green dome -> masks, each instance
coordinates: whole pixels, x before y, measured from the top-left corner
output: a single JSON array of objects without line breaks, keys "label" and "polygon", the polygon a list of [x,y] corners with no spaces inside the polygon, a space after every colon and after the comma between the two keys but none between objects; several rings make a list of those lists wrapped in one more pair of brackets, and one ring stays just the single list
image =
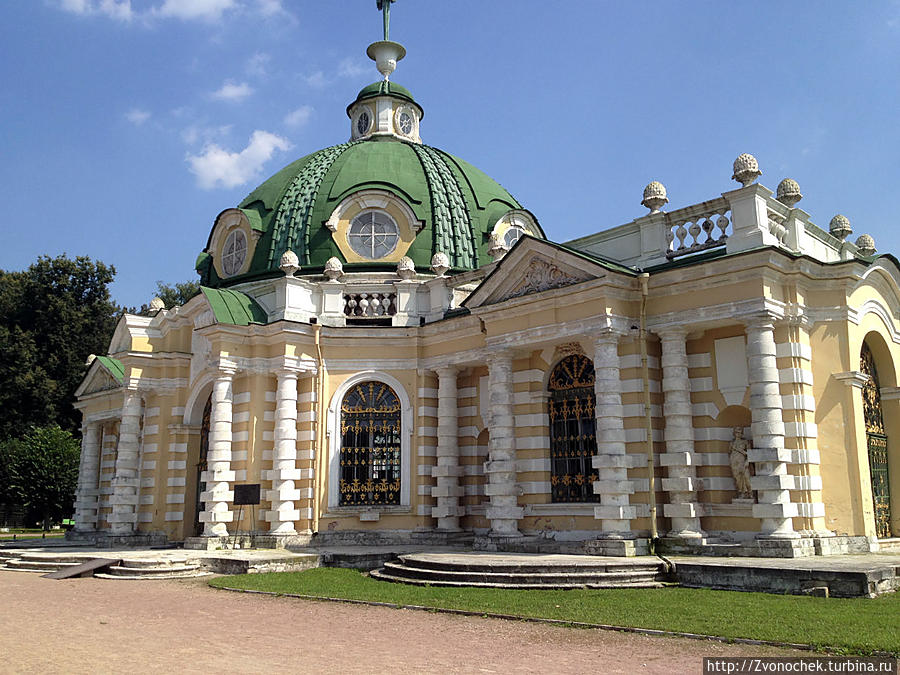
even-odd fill
[{"label": "green dome", "polygon": [[213,266],[206,264],[201,272],[204,285],[228,285],[278,273],[281,256],[289,249],[298,256],[302,272],[318,272],[333,255],[343,262],[347,271],[360,270],[395,269],[396,262],[347,263],[326,223],[338,205],[354,193],[369,189],[388,191],[405,203],[424,226],[406,253],[420,270],[428,269],[434,253],[440,251],[448,255],[453,270],[474,269],[489,262],[490,232],[499,219],[510,210],[523,208],[503,187],[472,165],[439,149],[390,137],[353,141],[323,149],[293,162],[256,188],[239,206],[260,233],[249,269],[245,274],[220,281]]},{"label": "green dome", "polygon": [[409,90],[402,86],[396,83],[388,81],[380,81],[367,86],[360,91],[354,103],[370,98],[388,95],[406,100],[415,104],[416,102]]}]

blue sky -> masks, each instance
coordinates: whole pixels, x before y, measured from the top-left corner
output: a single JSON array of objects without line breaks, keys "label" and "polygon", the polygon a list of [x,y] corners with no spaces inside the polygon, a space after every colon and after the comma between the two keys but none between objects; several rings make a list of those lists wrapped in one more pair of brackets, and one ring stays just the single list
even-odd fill
[{"label": "blue sky", "polygon": [[[597,0],[399,0],[392,7],[392,36],[409,50],[392,79],[410,89],[426,111],[421,131],[425,142],[465,158],[499,181],[536,214],[550,237],[560,242],[626,222],[647,212],[640,205],[642,186],[654,179],[667,185],[671,210],[714,197],[738,185],[730,180],[732,160],[743,151],[757,156],[763,175],[760,181],[772,190],[785,175],[797,180],[805,197],[799,204],[822,228],[839,211],[849,217],[855,234],[870,233],[880,251],[900,252],[900,229],[894,201],[900,178],[900,2],[608,2]],[[113,295],[124,305],[148,302],[158,280],[174,282],[197,278],[192,268],[218,212],[235,205],[263,179],[305,153],[346,140],[350,133],[345,108],[361,87],[380,78],[364,49],[381,35],[381,22],[373,0],[0,0],[5,29],[0,48],[3,93],[0,97],[0,192],[8,214],[0,230],[0,269],[23,269],[41,254],[87,255],[117,266]]]}]

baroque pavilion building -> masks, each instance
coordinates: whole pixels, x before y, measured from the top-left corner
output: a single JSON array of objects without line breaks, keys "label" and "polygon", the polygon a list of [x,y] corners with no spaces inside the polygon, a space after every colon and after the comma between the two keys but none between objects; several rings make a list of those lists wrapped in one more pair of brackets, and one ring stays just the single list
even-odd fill
[{"label": "baroque pavilion building", "polygon": [[185,540],[187,546],[216,547],[228,533],[253,532],[257,545],[293,547],[316,542],[456,542],[487,549],[580,551],[623,555],[647,552],[651,538],[670,550],[793,556],[875,550],[900,532],[900,269],[894,256],[877,254],[868,234],[851,241],[851,224],[840,214],[823,230],[797,204],[802,196],[796,181],[783,179],[775,193],[760,184],[757,160],[742,154],[733,165],[737,186],[696,205],[665,212],[666,190],[659,182],[646,186],[642,203],[650,212],[628,223],[565,243],[555,243],[527,207],[472,164],[422,142],[423,108],[408,90],[387,78],[406,53],[386,32],[368,51],[385,79],[362,89],[348,108],[350,138],[289,164],[216,219],[196,264],[203,291],[184,306],[167,310],[155,303],[149,316],[124,315],[105,355],[93,358],[77,396],[84,422],[74,536],[112,543]]}]

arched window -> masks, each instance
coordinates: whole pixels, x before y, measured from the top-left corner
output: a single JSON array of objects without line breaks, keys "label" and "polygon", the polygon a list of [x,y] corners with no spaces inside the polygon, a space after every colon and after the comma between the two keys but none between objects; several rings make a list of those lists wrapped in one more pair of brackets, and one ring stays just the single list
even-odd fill
[{"label": "arched window", "polygon": [[401,504],[401,406],[397,395],[388,385],[374,380],[355,384],[344,397],[341,406],[341,444],[339,452],[339,506],[397,505]]},{"label": "arched window", "polygon": [[578,354],[565,357],[554,367],[549,380],[549,403],[551,482],[551,502],[599,502],[599,495],[593,494],[593,482],[599,479],[592,465],[592,457],[596,452],[595,415],[594,369],[590,359]]},{"label": "arched window", "polygon": [[873,500],[876,534],[880,538],[887,538],[891,536],[891,518],[888,461],[888,440],[885,431],[881,402],[879,381],[874,359],[868,344],[864,342],[861,349],[860,360],[860,370],[869,377],[863,388],[863,408],[867,439],[867,445]]}]

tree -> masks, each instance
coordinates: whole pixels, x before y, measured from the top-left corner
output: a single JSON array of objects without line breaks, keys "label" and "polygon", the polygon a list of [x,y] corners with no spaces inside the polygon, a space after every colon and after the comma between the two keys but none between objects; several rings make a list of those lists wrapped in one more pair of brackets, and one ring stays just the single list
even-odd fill
[{"label": "tree", "polygon": [[13,272],[0,271],[0,440],[18,437],[27,427],[57,424],[64,429],[74,431],[80,426],[80,416],[73,407],[74,393],[85,373],[85,362],[88,355],[105,353],[121,309],[111,300],[108,287],[115,275],[115,268],[86,257],[70,258],[63,255],[55,258],[42,256],[26,270]]},{"label": "tree", "polygon": [[199,281],[189,281],[178,283],[171,285],[165,284],[161,281],[157,281],[157,289],[156,296],[162,299],[165,304],[166,309],[170,309],[175,306],[180,306],[184,305],[192,298],[200,293],[200,285]]},{"label": "tree", "polygon": [[74,500],[79,466],[80,446],[71,433],[54,426],[33,427],[19,440],[7,440],[4,444],[9,466],[10,482],[13,494],[17,502],[28,508],[32,516],[40,519],[45,529],[49,529],[50,522],[70,515]]}]

